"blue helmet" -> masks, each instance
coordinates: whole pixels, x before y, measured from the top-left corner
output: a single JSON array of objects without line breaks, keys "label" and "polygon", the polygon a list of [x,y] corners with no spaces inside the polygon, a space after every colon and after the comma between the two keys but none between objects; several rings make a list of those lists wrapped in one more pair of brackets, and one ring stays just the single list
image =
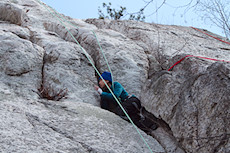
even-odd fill
[{"label": "blue helmet", "polygon": [[[110,72],[105,71],[105,73],[104,71],[101,75],[104,80],[108,80],[108,81],[112,82],[112,77]],[[101,80],[101,77],[98,79]]]}]

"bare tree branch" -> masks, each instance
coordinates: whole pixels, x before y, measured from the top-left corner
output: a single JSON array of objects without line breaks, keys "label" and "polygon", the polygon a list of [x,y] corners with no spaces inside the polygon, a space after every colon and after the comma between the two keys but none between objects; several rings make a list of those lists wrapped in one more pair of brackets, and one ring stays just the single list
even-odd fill
[{"label": "bare tree branch", "polygon": [[161,4],[157,9],[155,9],[157,10],[152,13],[146,16],[148,17],[153,15],[158,12],[161,7],[165,4],[166,4],[166,0],[164,0]]},{"label": "bare tree branch", "polygon": [[140,11],[144,11],[153,1],[154,0],[150,0],[152,1],[146,2],[147,3],[144,7],[140,9],[141,10],[137,12],[131,13],[126,14],[128,15],[132,15],[140,13]]},{"label": "bare tree branch", "polygon": [[[156,6],[156,8],[152,13],[147,15],[146,17],[149,17],[155,14],[165,5],[167,5],[175,9],[173,14],[174,16],[179,9],[183,9],[184,12],[182,16],[187,15],[185,14],[192,10],[199,12],[199,15],[204,22],[209,21],[214,25],[222,30],[226,37],[229,38],[230,36],[230,21],[229,23],[230,17],[230,11],[229,13],[230,8],[226,8],[230,6],[229,2],[218,0],[190,0],[184,5],[174,6],[170,4],[169,4],[167,0],[163,0],[159,1],[161,2],[159,6]],[[149,8],[151,4],[158,1],[156,0],[141,0],[146,4],[142,7],[141,7],[139,11],[131,13],[128,12],[125,7],[121,7],[121,11],[110,8],[107,7],[107,12],[109,9],[110,17],[113,19],[114,15],[119,17],[114,19],[123,19],[127,16],[131,16],[128,18],[131,20],[140,20],[144,21],[145,17],[144,12],[148,6]],[[109,16],[105,16],[99,8],[99,13],[101,18],[105,18],[103,17],[109,18]]]},{"label": "bare tree branch", "polygon": [[227,8],[229,5],[229,3],[220,1],[221,0],[212,0],[206,1],[204,0],[203,2],[199,4],[199,8],[198,12],[202,12],[204,13],[202,16],[202,17],[204,21],[208,21],[208,20],[216,26],[220,28],[227,38],[229,38],[230,36],[230,25],[229,21],[230,15],[229,8]]}]

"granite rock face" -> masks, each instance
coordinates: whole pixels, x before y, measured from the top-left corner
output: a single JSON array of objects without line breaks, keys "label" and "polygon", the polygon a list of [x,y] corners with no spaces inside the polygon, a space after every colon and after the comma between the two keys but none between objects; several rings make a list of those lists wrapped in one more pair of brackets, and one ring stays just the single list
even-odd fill
[{"label": "granite rock face", "polygon": [[[168,123],[177,141],[184,147],[187,152],[229,152],[229,127],[230,123],[229,119],[230,101],[230,94],[229,90],[230,86],[229,69],[221,63],[215,63],[207,67],[199,68],[203,66],[200,61],[193,59],[185,60],[185,64],[176,68],[171,72],[166,71],[158,73],[146,82],[142,97],[146,97],[142,101],[146,108],[159,118],[161,118]],[[191,67],[193,67],[193,71],[187,72]]]},{"label": "granite rock face", "polygon": [[[135,130],[132,125],[111,113],[89,104],[78,102],[75,103],[66,101],[61,103],[56,103],[52,101],[38,100],[27,100],[19,98],[15,98],[16,96],[12,94],[10,90],[4,87],[0,94],[1,98],[4,96],[4,100],[1,99],[0,103],[1,125],[0,132],[1,141],[0,148],[0,152],[77,152],[81,153],[92,152],[98,152],[103,153],[112,152],[117,153],[128,152],[132,153],[141,152],[150,152],[144,144],[142,140]],[[142,134],[149,145],[154,152],[164,152],[164,150],[158,142],[150,136],[141,131]]]},{"label": "granite rock face", "polygon": [[[166,70],[180,59],[189,54],[224,60],[230,60],[230,46],[200,33],[189,27],[171,26],[161,25],[132,21],[119,21],[94,19],[80,20],[57,14],[51,8],[47,6],[53,15],[40,3],[35,0],[1,0],[0,5],[0,112],[2,117],[0,121],[0,152],[117,152],[150,152],[130,123],[126,122],[110,112],[100,109],[99,104],[100,98],[94,88],[98,77],[89,59],[100,72],[109,71],[100,49],[102,49],[112,70],[115,81],[119,81],[127,90],[130,95],[134,94],[141,99],[143,106],[156,117],[167,125],[167,130],[163,126],[152,132],[150,136],[141,131],[143,135],[153,152],[229,152],[230,148],[229,138],[230,96],[230,83],[229,64],[194,58],[187,58],[170,71]],[[54,14],[62,18],[57,20]],[[63,24],[58,22],[64,18]]]}]

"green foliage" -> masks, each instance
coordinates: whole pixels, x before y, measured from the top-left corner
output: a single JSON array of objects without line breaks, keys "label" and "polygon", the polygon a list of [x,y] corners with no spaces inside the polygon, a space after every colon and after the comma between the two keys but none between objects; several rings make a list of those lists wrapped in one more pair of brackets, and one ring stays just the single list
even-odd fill
[{"label": "green foliage", "polygon": [[113,8],[112,10],[111,5],[112,5],[110,1],[108,5],[105,3],[103,3],[103,8],[106,8],[107,14],[106,16],[105,16],[99,6],[99,9],[98,7],[99,19],[101,19],[108,18],[116,20],[121,19],[122,15],[123,17],[126,10],[126,7],[124,7],[120,6],[120,10],[116,10]]},{"label": "green foliage", "polygon": [[124,18],[128,15],[129,15],[129,20],[131,20],[144,21],[145,19],[144,13],[144,9],[142,9],[138,12],[134,13],[127,13],[127,11],[126,7],[124,7],[120,6],[119,10],[117,10],[114,8],[112,8],[112,5],[110,1],[108,4],[104,3],[102,4],[103,8],[107,9],[106,10],[106,13],[108,14],[105,15],[99,6],[98,10],[99,18],[100,19],[105,19],[105,18],[109,19],[118,20]]},{"label": "green foliage", "polygon": [[[143,8],[142,9],[140,9],[140,11],[136,13],[132,13],[132,14],[130,14],[129,20],[137,20],[137,21],[144,21],[145,20],[145,16],[144,16],[144,9]],[[137,14],[135,15],[135,14]],[[136,16],[137,15],[137,16]]]}]

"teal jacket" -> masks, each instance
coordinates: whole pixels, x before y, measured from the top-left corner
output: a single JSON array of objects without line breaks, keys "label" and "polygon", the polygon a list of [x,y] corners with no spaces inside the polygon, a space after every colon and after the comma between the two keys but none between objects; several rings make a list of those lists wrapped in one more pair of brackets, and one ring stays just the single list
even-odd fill
[{"label": "teal jacket", "polygon": [[[117,98],[122,101],[124,101],[128,96],[128,94],[124,88],[120,83],[116,82],[114,82],[114,88],[113,90],[111,86],[111,89],[116,97]],[[102,92],[101,97],[108,99],[112,99],[110,100],[114,99],[113,95],[109,92]]]}]

